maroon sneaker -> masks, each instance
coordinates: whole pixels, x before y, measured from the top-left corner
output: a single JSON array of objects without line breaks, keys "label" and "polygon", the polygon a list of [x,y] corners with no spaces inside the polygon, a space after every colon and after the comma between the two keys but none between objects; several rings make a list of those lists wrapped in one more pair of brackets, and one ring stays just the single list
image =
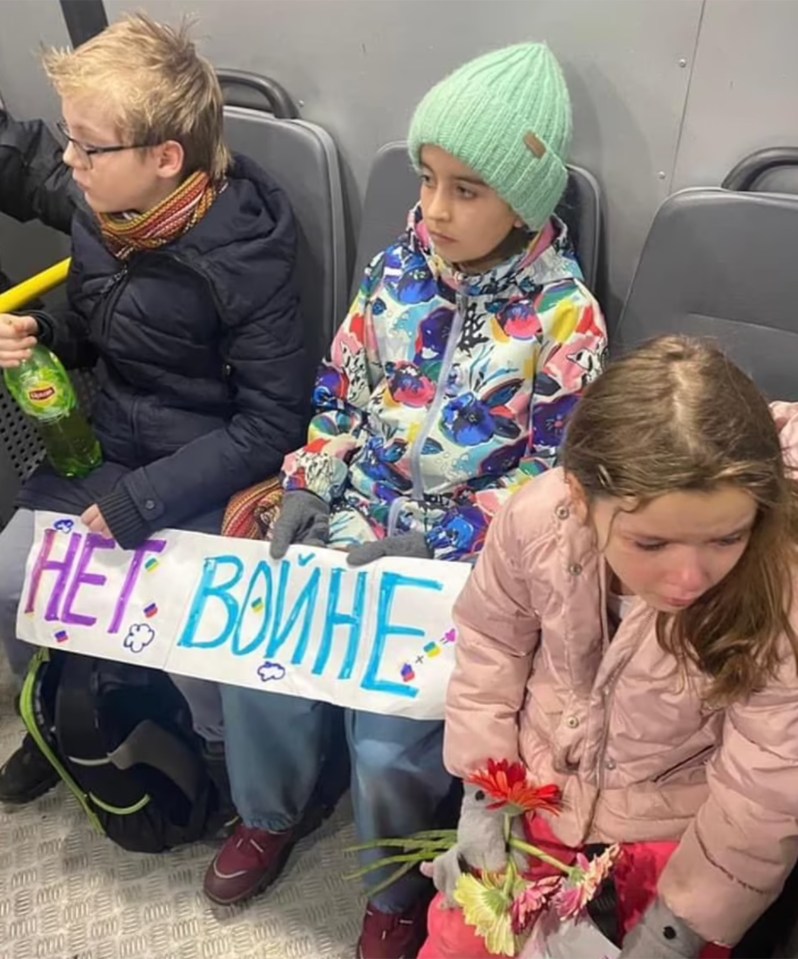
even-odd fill
[{"label": "maroon sneaker", "polygon": [[334,809],[326,806],[313,806],[296,826],[286,831],[278,833],[238,824],[233,834],[224,844],[207,869],[203,885],[204,894],[217,904],[228,905],[240,902],[264,890],[278,878],[295,844],[320,826]]},{"label": "maroon sneaker", "polygon": [[427,936],[427,911],[430,897],[423,898],[403,913],[391,914],[382,912],[369,903],[366,909],[357,954],[358,959],[415,959]]}]

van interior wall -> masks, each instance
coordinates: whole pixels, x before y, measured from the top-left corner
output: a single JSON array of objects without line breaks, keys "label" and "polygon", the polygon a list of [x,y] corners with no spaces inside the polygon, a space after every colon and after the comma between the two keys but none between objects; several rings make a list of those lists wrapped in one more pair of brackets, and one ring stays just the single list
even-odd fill
[{"label": "van interior wall", "polygon": [[[282,83],[301,104],[303,117],[327,128],[338,144],[345,170],[347,193],[355,231],[371,158],[382,143],[404,137],[413,106],[431,84],[464,60],[486,50],[522,40],[547,40],[564,65],[573,99],[575,132],[572,160],[595,172],[604,190],[609,281],[605,301],[611,321],[617,316],[654,211],[665,196],[683,186],[717,184],[738,159],[757,147],[798,142],[798,62],[790,46],[798,31],[798,0],[202,0],[104,0],[111,23],[128,10],[144,9],[161,20],[175,21],[185,14],[200,17],[195,35],[214,64],[269,74]],[[3,0],[0,13],[0,92],[15,115],[55,118],[59,109],[37,62],[38,44],[68,42],[57,0]],[[36,227],[10,229],[4,219],[0,223],[0,254],[19,276],[56,258]]]}]

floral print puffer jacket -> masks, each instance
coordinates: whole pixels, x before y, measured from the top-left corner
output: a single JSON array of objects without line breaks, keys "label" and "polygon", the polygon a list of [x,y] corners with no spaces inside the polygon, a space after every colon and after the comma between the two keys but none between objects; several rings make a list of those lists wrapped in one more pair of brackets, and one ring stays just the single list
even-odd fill
[{"label": "floral print puffer jacket", "polygon": [[517,255],[482,275],[460,274],[434,252],[419,206],[411,212],[407,233],[370,263],[357,295],[316,378],[308,443],[284,460],[285,489],[307,489],[330,503],[333,512],[356,513],[359,527],[364,519],[376,537],[423,530],[434,557],[441,559],[466,559],[480,551],[491,517],[518,487],[555,463],[565,422],[585,386],[601,371],[607,333],[599,306],[585,286],[564,224],[555,218]]}]

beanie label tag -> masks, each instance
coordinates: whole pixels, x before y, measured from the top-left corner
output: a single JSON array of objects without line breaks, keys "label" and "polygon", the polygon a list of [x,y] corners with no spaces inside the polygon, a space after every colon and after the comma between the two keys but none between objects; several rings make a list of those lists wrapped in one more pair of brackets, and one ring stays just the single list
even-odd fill
[{"label": "beanie label tag", "polygon": [[538,138],[536,134],[529,130],[524,137],[524,142],[527,147],[538,159],[542,159],[546,153],[546,147],[542,141]]}]

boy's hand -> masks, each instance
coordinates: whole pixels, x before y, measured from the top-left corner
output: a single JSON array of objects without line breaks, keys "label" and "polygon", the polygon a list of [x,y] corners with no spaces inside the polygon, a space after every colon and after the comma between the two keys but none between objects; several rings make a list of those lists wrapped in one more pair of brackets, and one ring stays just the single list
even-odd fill
[{"label": "boy's hand", "polygon": [[8,314],[0,314],[0,368],[15,368],[30,357],[32,348],[37,344],[38,323],[32,316],[19,316]]},{"label": "boy's hand", "polygon": [[81,516],[81,520],[93,533],[101,535],[109,539],[115,539],[97,505],[95,503],[85,511]]}]

